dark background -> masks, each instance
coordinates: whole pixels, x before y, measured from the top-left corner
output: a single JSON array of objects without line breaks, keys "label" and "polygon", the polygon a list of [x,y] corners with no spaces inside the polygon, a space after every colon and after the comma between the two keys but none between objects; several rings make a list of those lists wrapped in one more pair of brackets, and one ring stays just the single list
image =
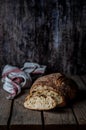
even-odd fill
[{"label": "dark background", "polygon": [[61,72],[65,74],[85,74],[86,72],[86,0],[0,0],[0,64],[1,72],[5,64],[18,65],[16,66],[22,67],[24,62],[28,61],[32,62],[36,62],[40,64],[44,64],[47,65],[47,70],[50,72]]}]

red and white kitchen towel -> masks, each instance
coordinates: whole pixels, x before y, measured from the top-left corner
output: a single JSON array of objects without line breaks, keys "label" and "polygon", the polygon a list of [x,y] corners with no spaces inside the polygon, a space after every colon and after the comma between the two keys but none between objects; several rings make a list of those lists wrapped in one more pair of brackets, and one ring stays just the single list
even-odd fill
[{"label": "red and white kitchen towel", "polygon": [[32,83],[32,79],[30,74],[35,74],[33,75],[40,74],[44,74],[46,67],[45,65],[40,65],[36,63],[27,62],[25,63],[24,64],[23,68],[19,68],[15,66],[7,65],[5,65],[4,69],[3,67],[2,75],[3,89],[9,93],[9,97],[8,95],[7,99],[14,99],[20,92],[21,94],[21,89],[26,87],[30,88],[30,87]]}]

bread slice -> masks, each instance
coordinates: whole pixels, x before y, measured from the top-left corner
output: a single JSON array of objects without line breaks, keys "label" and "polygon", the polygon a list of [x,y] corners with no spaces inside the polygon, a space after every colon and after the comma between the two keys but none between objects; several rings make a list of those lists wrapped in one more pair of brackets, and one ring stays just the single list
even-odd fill
[{"label": "bread slice", "polygon": [[49,110],[55,108],[57,106],[61,106],[59,107],[64,106],[66,105],[64,104],[65,102],[63,97],[56,92],[51,90],[46,89],[44,90],[39,90],[29,94],[29,96],[27,96],[25,102],[24,103],[24,107],[29,109],[38,110]]},{"label": "bread slice", "polygon": [[36,110],[48,110],[52,109],[56,107],[56,103],[54,99],[50,96],[40,95],[34,95],[36,96],[32,95],[29,95],[29,96],[25,102],[24,103],[24,107],[29,109]]}]

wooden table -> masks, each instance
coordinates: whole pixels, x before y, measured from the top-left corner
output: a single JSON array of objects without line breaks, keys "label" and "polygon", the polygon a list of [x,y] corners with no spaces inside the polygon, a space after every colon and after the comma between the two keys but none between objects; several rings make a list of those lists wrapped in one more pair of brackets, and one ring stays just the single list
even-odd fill
[{"label": "wooden table", "polygon": [[76,76],[78,75],[70,77],[73,78],[75,80],[78,85],[80,89],[80,92],[78,97],[74,103],[69,106],[68,106],[64,108],[57,108],[56,110],[48,111],[36,111],[28,110],[24,108],[23,103],[25,99],[25,98],[28,94],[28,90],[23,91],[23,93],[14,100],[12,101],[5,98],[7,93],[3,91],[2,87],[2,83],[0,86],[1,86],[0,89],[0,130],[37,130],[58,130],[81,130],[81,129],[85,130],[86,128],[86,75],[80,76]]}]

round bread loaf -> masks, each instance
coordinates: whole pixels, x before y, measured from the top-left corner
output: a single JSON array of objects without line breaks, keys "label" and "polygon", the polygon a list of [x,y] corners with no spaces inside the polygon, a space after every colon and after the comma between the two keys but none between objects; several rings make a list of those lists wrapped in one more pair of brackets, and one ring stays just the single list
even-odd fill
[{"label": "round bread loaf", "polygon": [[60,73],[54,73],[52,74],[48,74],[50,75],[43,76],[37,79],[33,84],[30,90],[29,96],[27,96],[26,100],[25,98],[24,106],[29,109],[40,110],[49,110],[55,108],[57,106],[61,107],[65,106],[68,102],[69,101],[75,98],[77,91],[78,88],[76,84],[72,79],[68,78],[64,75]]}]

